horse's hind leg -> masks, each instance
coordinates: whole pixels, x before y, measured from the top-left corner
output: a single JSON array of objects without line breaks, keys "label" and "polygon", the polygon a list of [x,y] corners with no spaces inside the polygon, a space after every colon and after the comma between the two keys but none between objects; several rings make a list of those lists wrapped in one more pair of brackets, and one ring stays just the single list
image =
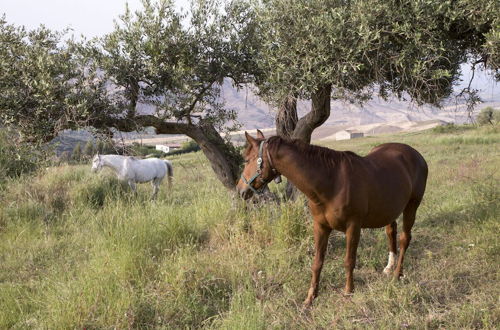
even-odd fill
[{"label": "horse's hind leg", "polygon": [[167,174],[167,184],[169,189],[173,188],[172,187],[172,179],[173,177],[170,172],[168,173]]},{"label": "horse's hind leg", "polygon": [[399,256],[396,268],[394,272],[394,277],[398,278],[403,275],[403,264],[405,253],[410,243],[411,239],[411,230],[415,221],[416,213],[418,207],[420,203],[420,200],[410,200],[403,212],[403,231],[400,235],[400,247]]},{"label": "horse's hind leg", "polygon": [[386,274],[390,274],[396,262],[397,254],[397,247],[396,243],[397,233],[397,223],[398,222],[394,221],[393,222],[385,227],[386,233],[388,238],[389,254],[387,266],[384,268],[383,272]]}]

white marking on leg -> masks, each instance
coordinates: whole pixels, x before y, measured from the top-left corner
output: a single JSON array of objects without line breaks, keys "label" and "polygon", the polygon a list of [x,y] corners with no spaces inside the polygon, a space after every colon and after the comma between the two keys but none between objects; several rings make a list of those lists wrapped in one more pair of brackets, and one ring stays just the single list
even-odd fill
[{"label": "white marking on leg", "polygon": [[397,254],[393,252],[389,252],[388,264],[387,265],[384,269],[383,272],[386,274],[390,274],[395,264],[396,260]]}]

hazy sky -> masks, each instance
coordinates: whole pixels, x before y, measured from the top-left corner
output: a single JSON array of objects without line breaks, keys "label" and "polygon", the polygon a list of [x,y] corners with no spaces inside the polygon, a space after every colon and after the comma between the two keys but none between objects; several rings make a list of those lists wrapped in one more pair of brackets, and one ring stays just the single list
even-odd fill
[{"label": "hazy sky", "polygon": [[[101,36],[113,30],[113,20],[123,13],[127,2],[132,10],[141,8],[141,0],[0,0],[0,15],[6,14],[7,22],[17,25],[23,25],[30,29],[37,28],[41,23],[51,29],[60,30],[69,27],[73,29],[76,37],[82,34],[88,37]],[[178,8],[188,8],[188,0],[174,0]]]}]

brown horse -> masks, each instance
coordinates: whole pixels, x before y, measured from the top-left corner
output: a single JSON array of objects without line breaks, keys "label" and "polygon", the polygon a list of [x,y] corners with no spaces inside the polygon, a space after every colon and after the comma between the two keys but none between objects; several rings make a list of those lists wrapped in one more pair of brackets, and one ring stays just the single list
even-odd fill
[{"label": "brown horse", "polygon": [[238,193],[246,200],[255,193],[259,193],[271,180],[278,178],[281,173],[307,196],[314,223],[315,256],[312,266],[312,280],[304,305],[309,306],[317,295],[319,280],[330,232],[334,229],[345,232],[347,249],[344,264],[346,271],[346,280],[345,293],[350,294],[353,290],[353,273],[361,228],[376,228],[385,227],[389,242],[389,261],[383,272],[389,274],[394,266],[397,257],[396,234],[396,219],[403,212],[403,230],[399,239],[399,257],[393,274],[397,278],[402,275],[402,266],[405,253],[409,245],[416,212],[424,194],[428,171],[426,161],[416,150],[406,144],[390,143],[377,146],[364,158],[352,152],[341,152],[322,147],[310,145],[297,140],[288,140],[275,136],[266,139],[258,129],[257,140],[245,132],[248,143],[244,153],[245,163],[241,178],[237,185]]}]

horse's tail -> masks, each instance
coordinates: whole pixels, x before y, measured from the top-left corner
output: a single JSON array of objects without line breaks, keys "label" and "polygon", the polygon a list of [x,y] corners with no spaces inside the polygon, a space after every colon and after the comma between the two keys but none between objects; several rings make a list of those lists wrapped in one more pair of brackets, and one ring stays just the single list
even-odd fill
[{"label": "horse's tail", "polygon": [[171,162],[167,160],[164,160],[165,163],[167,168],[167,177],[168,185],[171,186],[172,184],[173,172],[173,168]]}]

